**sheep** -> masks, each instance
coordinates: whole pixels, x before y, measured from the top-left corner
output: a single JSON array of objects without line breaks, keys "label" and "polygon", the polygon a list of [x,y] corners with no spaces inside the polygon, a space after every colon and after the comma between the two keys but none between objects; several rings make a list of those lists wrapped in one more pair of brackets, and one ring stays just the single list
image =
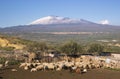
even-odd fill
[{"label": "sheep", "polygon": [[5,65],[4,63],[5,67],[9,67],[8,66],[9,61],[5,61]]},{"label": "sheep", "polygon": [[52,63],[48,64],[45,66],[50,70],[54,70],[55,69],[55,65]]},{"label": "sheep", "polygon": [[28,66],[31,68],[36,67],[41,64],[39,63],[32,63]]},{"label": "sheep", "polygon": [[19,67],[20,68],[24,67],[28,64],[26,63],[21,63]]},{"label": "sheep", "polygon": [[60,68],[56,68],[56,71],[59,71],[63,68],[58,67]]},{"label": "sheep", "polygon": [[78,66],[78,68],[76,68],[75,72],[79,74],[81,74],[81,70]]},{"label": "sheep", "polygon": [[74,66],[70,68],[72,68],[72,70],[78,69],[76,68],[78,67]]},{"label": "sheep", "polygon": [[44,65],[39,65],[35,68],[38,70],[40,70],[44,69]]},{"label": "sheep", "polygon": [[14,69],[11,69],[11,71],[16,72],[18,70]]},{"label": "sheep", "polygon": [[73,62],[65,62],[65,66],[68,68],[72,67],[74,64]]},{"label": "sheep", "polygon": [[87,69],[83,69],[83,71],[81,72],[86,73],[87,71]]},{"label": "sheep", "polygon": [[36,65],[41,65],[41,63],[36,63]]},{"label": "sheep", "polygon": [[57,66],[56,71],[58,71],[62,70],[63,66],[64,68],[64,63],[63,62],[59,62],[55,64],[56,68]]},{"label": "sheep", "polygon": [[38,70],[36,68],[32,68],[31,71],[32,72],[36,72]]},{"label": "sheep", "polygon": [[76,66],[73,66],[69,68],[70,73],[71,72],[75,72],[77,68]]},{"label": "sheep", "polygon": [[87,71],[87,69],[83,68],[79,68],[79,67],[75,69],[75,72],[79,74],[86,73]]},{"label": "sheep", "polygon": [[80,62],[75,62],[75,66],[79,67],[80,66]]},{"label": "sheep", "polygon": [[0,70],[3,66],[3,64],[0,64]]},{"label": "sheep", "polygon": [[26,67],[25,65],[24,70],[28,70],[29,69],[27,65]]}]

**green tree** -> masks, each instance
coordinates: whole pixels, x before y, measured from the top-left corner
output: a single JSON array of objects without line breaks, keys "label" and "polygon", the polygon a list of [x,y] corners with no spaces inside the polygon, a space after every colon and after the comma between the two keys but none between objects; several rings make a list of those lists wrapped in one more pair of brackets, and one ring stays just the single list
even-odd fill
[{"label": "green tree", "polygon": [[96,44],[91,44],[88,50],[89,54],[90,53],[98,54],[104,51],[104,46],[100,44],[94,43]]},{"label": "green tree", "polygon": [[47,44],[44,42],[37,43],[35,42],[33,43],[28,45],[27,50],[30,52],[35,52],[42,51],[43,52],[47,50],[48,48]]},{"label": "green tree", "polygon": [[62,45],[60,49],[61,49],[61,52],[69,54],[77,54],[77,53],[82,51],[82,47],[77,43],[73,41],[70,41]]}]

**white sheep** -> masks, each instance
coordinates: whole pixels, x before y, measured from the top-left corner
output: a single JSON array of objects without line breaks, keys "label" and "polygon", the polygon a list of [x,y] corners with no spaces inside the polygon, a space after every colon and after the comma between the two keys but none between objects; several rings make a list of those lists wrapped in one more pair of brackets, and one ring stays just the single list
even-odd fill
[{"label": "white sheep", "polygon": [[31,71],[32,72],[36,72],[38,70],[36,68],[32,68]]},{"label": "white sheep", "polygon": [[26,67],[25,65],[24,70],[28,70],[29,69],[27,65]]},{"label": "white sheep", "polygon": [[3,66],[3,64],[0,64],[0,70]]},{"label": "white sheep", "polygon": [[14,69],[11,69],[11,71],[16,72],[18,70]]},{"label": "white sheep", "polygon": [[5,67],[9,67],[8,66],[9,61],[7,61],[9,60],[5,61]]},{"label": "white sheep", "polygon": [[44,65],[39,65],[35,68],[38,70],[40,70],[44,69]]},{"label": "white sheep", "polygon": [[62,69],[64,65],[64,63],[62,62],[57,63],[55,64],[57,68],[58,67],[60,69]]},{"label": "white sheep", "polygon": [[57,68],[56,71],[59,71],[63,68]]},{"label": "white sheep", "polygon": [[86,73],[87,71],[87,69],[83,69],[83,71],[81,72]]},{"label": "white sheep", "polygon": [[46,65],[48,69],[53,70],[55,69],[55,65],[52,63]]},{"label": "white sheep", "polygon": [[72,62],[65,62],[65,66],[68,67],[68,68],[73,66],[75,64]]},{"label": "white sheep", "polygon": [[78,67],[74,66],[70,68],[72,68],[72,70],[76,70],[77,68]]},{"label": "white sheep", "polygon": [[24,68],[27,64],[28,63],[21,63],[19,67],[19,68],[23,68],[22,67]]}]

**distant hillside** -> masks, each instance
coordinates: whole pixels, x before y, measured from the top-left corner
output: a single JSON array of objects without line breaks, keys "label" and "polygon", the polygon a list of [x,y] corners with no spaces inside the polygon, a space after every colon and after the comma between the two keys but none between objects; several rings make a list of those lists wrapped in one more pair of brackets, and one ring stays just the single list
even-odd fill
[{"label": "distant hillside", "polygon": [[12,48],[16,50],[17,50],[20,49],[18,50],[24,49],[29,41],[21,39],[16,37],[12,37],[4,35],[1,35],[0,33],[0,49],[4,48],[2,49],[7,48]]},{"label": "distant hillside", "polygon": [[49,25],[28,25],[18,26],[3,28],[1,31],[1,33],[31,33],[34,32],[32,33],[37,32],[119,32],[120,28],[119,26],[106,25],[96,24],[51,24]]}]

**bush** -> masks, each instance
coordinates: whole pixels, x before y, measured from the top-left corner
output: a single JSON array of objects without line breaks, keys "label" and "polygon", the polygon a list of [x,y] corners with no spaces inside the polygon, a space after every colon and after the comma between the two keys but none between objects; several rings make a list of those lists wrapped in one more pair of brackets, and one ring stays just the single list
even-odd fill
[{"label": "bush", "polygon": [[0,58],[0,64],[4,64],[6,60],[6,58],[2,58],[4,57]]},{"label": "bush", "polygon": [[98,54],[104,51],[104,46],[101,44],[93,43],[95,44],[91,44],[88,50],[89,54],[90,53]]},{"label": "bush", "polygon": [[61,52],[69,54],[77,54],[79,52],[83,52],[83,50],[82,46],[80,46],[77,42],[71,41],[64,43],[61,47],[61,49],[60,47]]},{"label": "bush", "polygon": [[18,60],[12,59],[9,61],[9,65],[17,65],[21,62]]},{"label": "bush", "polygon": [[0,47],[1,50],[12,51],[16,48],[13,47]]},{"label": "bush", "polygon": [[28,52],[32,52],[43,51],[43,52],[47,50],[48,48],[47,44],[44,42],[37,43],[35,42],[30,44],[27,46],[27,48]]}]

